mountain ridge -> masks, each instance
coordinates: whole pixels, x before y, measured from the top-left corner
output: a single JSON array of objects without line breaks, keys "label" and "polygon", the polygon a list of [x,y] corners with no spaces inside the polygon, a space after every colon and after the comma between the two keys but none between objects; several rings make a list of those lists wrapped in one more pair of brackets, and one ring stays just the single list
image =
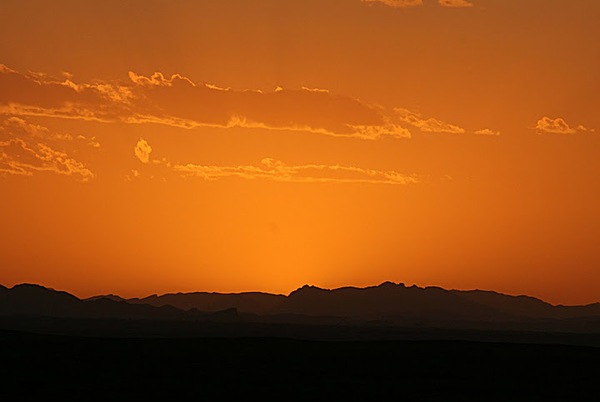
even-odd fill
[{"label": "mountain ridge", "polygon": [[217,292],[182,292],[128,299],[112,294],[80,299],[69,293],[33,284],[21,284],[8,288],[0,287],[0,316],[29,316],[104,319],[142,319],[180,321],[214,321],[284,323],[378,323],[382,325],[440,327],[486,327],[502,328],[507,327],[540,328],[582,328],[586,331],[600,326],[600,303],[578,306],[555,306],[534,297],[524,295],[514,296],[492,291],[478,290],[449,290],[435,286],[422,287],[387,281],[377,285],[360,288],[351,286],[329,289],[306,284],[285,295],[260,292],[221,293]]},{"label": "mountain ridge", "polygon": [[[155,295],[140,299],[127,299],[131,303],[149,303],[155,305],[171,304],[184,309],[194,307],[204,311],[215,309],[235,308],[242,312],[256,314],[296,314],[314,316],[373,316],[405,314],[416,316],[424,314],[450,315],[461,319],[489,319],[492,314],[498,319],[564,319],[591,316],[600,316],[600,303],[575,306],[553,305],[538,298],[526,295],[509,295],[494,291],[477,289],[473,290],[449,290],[436,286],[420,287],[416,285],[408,286],[401,282],[385,281],[378,285],[363,287],[346,286],[330,289],[306,284],[290,292],[287,296],[262,292],[217,293],[213,292],[172,293],[163,295]],[[254,300],[255,304],[261,304],[260,309],[244,304],[243,298],[262,298],[261,302]],[[205,298],[204,304],[198,301],[197,297]],[[212,304],[205,302],[212,297]]]}]

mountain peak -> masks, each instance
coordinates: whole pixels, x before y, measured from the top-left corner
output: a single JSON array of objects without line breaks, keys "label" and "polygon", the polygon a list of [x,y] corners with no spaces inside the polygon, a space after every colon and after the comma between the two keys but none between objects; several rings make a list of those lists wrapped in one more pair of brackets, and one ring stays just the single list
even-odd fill
[{"label": "mountain peak", "polygon": [[85,301],[91,301],[103,299],[107,299],[119,302],[124,301],[126,301],[127,300],[117,295],[111,294],[107,294],[105,295],[101,295],[95,296],[85,299]]},{"label": "mountain peak", "polygon": [[377,286],[377,287],[382,288],[386,288],[405,287],[405,284],[403,283],[395,283],[391,281],[386,281]]},{"label": "mountain peak", "polygon": [[305,284],[298,290],[325,290],[327,289],[320,288],[316,286],[312,285]]},{"label": "mountain peak", "polygon": [[43,300],[49,300],[55,298],[60,298],[64,300],[69,300],[71,301],[80,299],[73,295],[67,292],[57,290],[39,285],[38,284],[22,283],[13,286],[10,290],[11,292],[16,294],[20,294],[32,300],[37,300],[41,302]]},{"label": "mountain peak", "polygon": [[288,295],[290,296],[300,294],[314,293],[317,292],[328,292],[331,290],[317,287],[317,286],[305,284],[301,287],[293,291]]},{"label": "mountain peak", "polygon": [[49,291],[54,291],[54,289],[48,288],[38,284],[24,283],[20,283],[22,284],[17,284],[12,287],[11,289],[33,289]]}]

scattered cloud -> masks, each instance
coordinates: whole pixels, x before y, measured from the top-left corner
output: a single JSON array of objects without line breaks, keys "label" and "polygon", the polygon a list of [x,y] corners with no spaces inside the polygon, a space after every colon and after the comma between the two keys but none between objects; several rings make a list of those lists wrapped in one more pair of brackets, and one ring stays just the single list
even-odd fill
[{"label": "scattered cloud", "polygon": [[76,138],[79,140],[85,141],[88,146],[95,148],[100,148],[101,146],[101,144],[97,141],[95,136],[89,138],[82,135],[78,135]]},{"label": "scattered cloud", "polygon": [[77,177],[82,181],[87,181],[93,178],[94,174],[82,163],[70,157],[64,152],[56,150],[45,144],[27,141],[20,138],[14,138],[4,141],[0,141],[0,173],[18,175],[32,176],[36,172],[51,172],[57,174]]},{"label": "scattered cloud", "polygon": [[591,133],[595,132],[595,129],[586,127],[582,125],[578,125],[576,128],[577,131],[583,132],[587,132]]},{"label": "scattered cloud", "polygon": [[362,2],[369,3],[379,3],[388,6],[396,8],[403,8],[419,6],[423,6],[423,0],[361,0]]},{"label": "scattered cloud", "polygon": [[539,134],[544,134],[548,133],[553,134],[574,134],[578,132],[594,132],[595,130],[586,127],[582,125],[579,125],[575,127],[571,127],[563,118],[557,118],[553,119],[545,116],[537,121],[535,128]]},{"label": "scattered cloud", "polygon": [[32,137],[44,141],[70,141],[79,140],[94,148],[100,148],[100,144],[96,139],[96,137],[88,137],[81,135],[74,136],[68,133],[62,133],[52,132],[46,127],[36,124],[32,124],[21,118],[15,116],[11,116],[3,121],[0,125],[0,139],[4,136],[11,136],[16,135]]},{"label": "scattered cloud", "polygon": [[[130,71],[128,74],[131,81],[138,85],[147,86],[165,86],[170,87],[179,80],[187,82],[190,86],[196,86],[196,84],[186,77],[176,74],[172,75],[171,78],[167,78],[160,72],[155,72],[149,77],[142,76]],[[212,89],[216,89],[214,85],[207,84],[206,86]]]},{"label": "scattered cloud", "polygon": [[473,7],[474,4],[469,1],[465,0],[438,0],[438,4],[444,7],[459,8]]},{"label": "scattered cloud", "polygon": [[477,135],[492,136],[499,136],[500,134],[500,132],[498,131],[492,130],[488,128],[484,128],[486,129],[483,129],[475,131],[476,136]]},{"label": "scattered cloud", "polygon": [[140,139],[137,143],[134,149],[135,156],[143,163],[148,163],[150,159],[150,153],[152,152],[152,148],[146,140],[142,139]]},{"label": "scattered cloud", "polygon": [[[31,176],[36,172],[47,172],[74,177],[82,181],[87,181],[93,178],[94,174],[85,164],[73,158],[64,150],[57,150],[58,144],[63,144],[67,141],[76,140],[71,134],[54,133],[46,127],[30,123],[19,117],[12,116],[0,121],[0,174],[5,174]],[[87,141],[88,137],[80,136]]]},{"label": "scattered cloud", "polygon": [[132,181],[135,179],[139,178],[141,175],[139,171],[135,169],[130,170],[130,174],[125,174],[124,177],[125,181]]},{"label": "scattered cloud", "polygon": [[45,137],[49,136],[49,132],[48,128],[39,125],[27,123],[24,119],[18,117],[12,116],[3,121],[2,130],[13,131],[11,132],[17,131],[31,136],[38,137]]},{"label": "scattered cloud", "polygon": [[413,112],[407,109],[401,108],[395,108],[394,110],[398,119],[403,122],[416,127],[424,132],[433,133],[442,133],[461,134],[466,133],[464,129],[458,126],[438,120],[434,118],[425,118],[419,113]]}]

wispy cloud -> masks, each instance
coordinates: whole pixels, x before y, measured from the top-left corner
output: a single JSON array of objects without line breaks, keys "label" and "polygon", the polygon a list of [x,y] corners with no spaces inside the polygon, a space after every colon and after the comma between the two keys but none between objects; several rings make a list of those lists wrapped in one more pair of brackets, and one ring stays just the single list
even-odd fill
[{"label": "wispy cloud", "polygon": [[271,92],[256,90],[234,90],[222,88],[212,84],[197,83],[176,73],[168,77],[158,71],[148,78],[130,71],[128,82],[107,82],[77,83],[63,77],[56,79],[42,75],[21,74],[3,65],[0,71],[0,114],[19,116],[39,116],[105,122],[123,122],[132,124],[151,123],[187,128],[204,127],[257,127],[275,130],[292,130],[324,135],[372,140],[384,137],[399,138],[410,138],[410,132],[405,128],[391,122],[385,110],[349,97],[332,94],[324,89],[304,87],[299,89],[278,89]]},{"label": "wispy cloud", "polygon": [[543,134],[574,134],[578,132],[594,132],[595,130],[586,127],[582,125],[572,127],[562,118],[550,118],[545,116],[538,120],[535,127],[538,133]]},{"label": "wispy cloud", "polygon": [[[258,128],[268,130],[301,132],[319,135],[366,140],[403,139],[412,137],[411,126],[425,133],[439,133],[462,134],[466,130],[458,125],[403,108],[388,109],[380,105],[368,104],[354,98],[334,94],[326,89],[306,87],[298,89],[286,89],[279,87],[270,92],[258,90],[234,90],[217,86],[213,84],[197,83],[179,74],[174,74],[168,77],[158,71],[148,77],[131,72],[126,82],[109,82],[75,83],[69,78],[54,79],[42,74],[21,74],[3,65],[0,71],[0,114],[17,118],[31,116],[71,119],[108,123],[147,124],[158,124],[187,129],[203,127],[222,128]],[[88,145],[95,147],[100,145],[94,138],[88,138]]]},{"label": "wispy cloud", "polygon": [[[94,177],[92,171],[83,163],[70,156],[66,151],[56,149],[54,144],[64,143],[64,141],[75,141],[79,139],[69,134],[54,133],[46,127],[36,124],[32,124],[21,118],[13,116],[0,121],[0,174],[31,176],[36,172],[47,172],[74,177],[82,181],[88,181]],[[90,141],[87,137],[81,136],[86,141]]]},{"label": "wispy cloud", "polygon": [[499,136],[501,132],[493,130],[486,128],[485,129],[481,129],[474,132],[476,135],[493,136]]},{"label": "wispy cloud", "polygon": [[474,4],[469,1],[465,0],[438,0],[439,5],[446,7],[456,8],[460,8],[473,7]]},{"label": "wispy cloud", "polygon": [[[406,8],[422,6],[424,4],[422,0],[360,0],[364,3],[379,4],[395,8]],[[440,6],[454,8],[461,8],[472,7],[475,5],[473,3],[467,0],[438,0],[438,3]]]},{"label": "wispy cloud", "polygon": [[394,110],[399,120],[405,123],[407,123],[419,129],[424,132],[433,133],[442,133],[461,134],[466,133],[464,129],[456,125],[452,124],[433,118],[425,118],[419,113],[410,111],[410,110],[402,108],[395,108]]},{"label": "wispy cloud", "polygon": [[[196,84],[186,77],[179,74],[173,74],[170,78],[166,78],[161,72],[156,72],[149,77],[139,75],[134,72],[130,71],[128,74],[131,81],[138,85],[145,86],[149,86],[170,87],[177,83],[177,81],[184,81],[195,88]],[[212,89],[216,88],[221,89],[213,85],[207,84],[206,86]]]},{"label": "wispy cloud", "polygon": [[173,170],[187,176],[196,176],[206,180],[214,180],[229,177],[236,177],[246,179],[264,179],[283,182],[309,183],[311,182],[360,183],[402,185],[418,183],[420,180],[414,175],[407,175],[393,171],[381,171],[351,166],[314,164],[296,165],[288,165],[281,161],[265,157],[258,165],[222,166],[191,164],[181,164],[172,166]]},{"label": "wispy cloud", "polygon": [[403,8],[419,6],[423,5],[423,0],[361,0],[362,2],[369,3],[379,3],[388,6],[396,8]]},{"label": "wispy cloud", "polygon": [[[369,169],[361,167],[338,164],[310,164],[290,165],[272,158],[264,158],[258,163],[254,165],[236,165],[230,166],[193,163],[171,163],[166,158],[160,159],[150,159],[151,148],[147,141],[140,139],[136,147],[136,156],[145,163],[151,163],[154,169],[160,168],[183,177],[197,177],[208,181],[230,178],[236,178],[250,180],[268,180],[281,182],[302,183],[354,183],[400,185],[416,184],[422,181],[418,175],[406,174],[395,171]],[[141,172],[132,169],[132,175],[127,175],[126,180],[131,180],[136,177],[141,177]],[[138,151],[140,148],[148,151],[140,155]]]},{"label": "wispy cloud", "polygon": [[85,136],[81,134],[73,135],[69,133],[59,132],[52,132],[46,127],[40,125],[27,122],[26,120],[15,116],[11,116],[4,120],[0,125],[0,140],[3,135],[23,135],[43,141],[53,141],[57,142],[68,141],[77,141],[84,142],[85,144],[94,148],[100,148],[101,144],[97,141],[96,137],[90,136]]}]

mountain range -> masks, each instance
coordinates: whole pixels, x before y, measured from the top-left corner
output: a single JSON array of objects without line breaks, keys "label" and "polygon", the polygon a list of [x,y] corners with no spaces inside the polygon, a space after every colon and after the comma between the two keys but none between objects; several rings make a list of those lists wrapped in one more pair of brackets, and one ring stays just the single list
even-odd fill
[{"label": "mountain range", "polygon": [[157,307],[171,306],[187,311],[194,309],[206,312],[215,312],[234,308],[241,313],[260,315],[298,315],[314,317],[336,317],[368,319],[375,319],[401,317],[451,319],[481,321],[553,319],[562,320],[589,317],[600,317],[600,303],[581,306],[555,306],[536,298],[527,296],[511,296],[491,291],[473,290],[469,291],[449,290],[438,287],[428,287],[406,286],[401,283],[385,282],[377,286],[361,288],[345,287],[330,290],[306,285],[292,292],[288,296],[257,292],[235,293],[218,293],[200,292],[153,295],[143,298],[124,299],[114,295],[96,296],[85,301],[93,301],[105,299],[139,305],[149,305]]},{"label": "mountain range", "polygon": [[201,319],[209,316],[218,318],[219,314],[205,313],[194,309],[184,310],[168,305],[157,307],[144,304],[134,304],[121,300],[115,300],[105,297],[101,297],[84,300],[80,299],[73,295],[63,291],[58,291],[34,284],[19,284],[9,289],[0,285],[0,317],[32,317],[65,318],[121,319],[138,320],[180,320]]},{"label": "mountain range", "polygon": [[0,285],[0,316],[28,316],[68,318],[125,319],[186,321],[191,320],[216,320],[254,322],[325,322],[380,323],[388,325],[475,327],[483,325],[513,325],[517,323],[550,328],[554,326],[582,329],[600,321],[600,303],[581,306],[555,306],[533,297],[525,296],[511,296],[491,291],[473,290],[469,291],[449,290],[438,287],[408,287],[401,283],[386,282],[379,285],[364,288],[344,287],[331,290],[305,285],[286,296],[259,292],[233,293],[215,293],[201,292],[154,295],[143,298],[125,299],[115,295],[102,295],[82,300],[68,293],[30,284],[22,284],[9,288]]}]

